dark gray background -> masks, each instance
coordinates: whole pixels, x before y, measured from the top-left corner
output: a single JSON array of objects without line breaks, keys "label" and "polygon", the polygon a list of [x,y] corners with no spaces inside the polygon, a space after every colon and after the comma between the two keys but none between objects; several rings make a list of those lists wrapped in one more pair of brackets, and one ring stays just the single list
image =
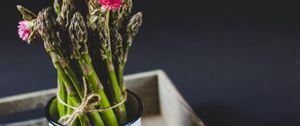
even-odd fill
[{"label": "dark gray background", "polygon": [[[144,25],[132,48],[126,73],[133,73],[161,68],[166,71],[183,95],[202,119],[209,126],[291,126],[300,125],[300,53],[299,49],[300,45],[300,21],[299,4],[283,1],[277,3],[273,1],[245,1],[241,2],[227,1],[177,0],[135,0],[135,9],[144,11]],[[18,3],[30,8],[40,9],[46,5],[50,5],[48,0],[4,0],[0,6],[0,25],[1,31],[0,52],[0,97],[43,89],[53,88],[56,84],[56,74],[48,57],[40,43],[30,47],[19,39],[16,31],[17,23],[20,18],[14,6]],[[5,120],[0,118],[0,122]]]}]

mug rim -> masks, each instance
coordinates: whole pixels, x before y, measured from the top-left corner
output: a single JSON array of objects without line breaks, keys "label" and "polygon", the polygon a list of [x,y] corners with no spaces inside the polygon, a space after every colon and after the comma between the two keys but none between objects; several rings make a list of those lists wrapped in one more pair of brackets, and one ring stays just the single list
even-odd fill
[{"label": "mug rim", "polygon": [[[139,108],[138,107],[138,112],[135,116],[135,117],[129,120],[124,124],[121,125],[123,126],[131,126],[129,125],[133,124],[138,121],[141,117],[144,110],[144,107],[142,101],[139,97],[138,95],[133,92],[129,90],[125,90],[129,93],[128,94],[132,95],[136,100],[137,100]],[[55,126],[63,126],[63,125],[58,123],[58,122],[53,120],[50,115],[49,109],[51,104],[52,104],[53,100],[56,99],[56,96],[55,96],[49,100],[46,105],[45,110],[45,115],[49,123],[50,123]]]}]

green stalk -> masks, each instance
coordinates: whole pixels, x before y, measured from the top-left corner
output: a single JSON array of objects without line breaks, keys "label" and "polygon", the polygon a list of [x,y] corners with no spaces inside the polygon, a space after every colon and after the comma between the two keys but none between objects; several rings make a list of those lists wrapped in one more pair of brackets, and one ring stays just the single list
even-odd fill
[{"label": "green stalk", "polygon": [[[107,60],[109,59],[105,59],[106,69],[107,67],[109,79],[112,85],[112,86],[114,93],[114,101],[115,103],[119,103],[125,98],[122,95],[122,93],[119,86],[115,72],[112,68],[112,64]],[[126,122],[127,121],[127,117],[125,104],[123,104],[121,105],[115,109],[115,111],[120,123],[122,124]]]},{"label": "green stalk", "polygon": [[[68,91],[68,97],[67,104],[75,106],[78,106],[80,104],[80,100],[79,99],[77,95],[76,97],[76,94],[73,89],[70,88],[72,88],[70,84],[69,86],[66,82],[65,84],[67,85],[65,85]],[[85,115],[79,115],[78,117],[79,123],[80,121],[81,126],[90,126],[90,122],[89,118]],[[67,109],[67,113],[68,115],[72,114],[73,110],[70,108]]]},{"label": "green stalk", "polygon": [[105,25],[107,30],[107,35],[108,33],[107,37],[108,41],[107,39],[108,43],[107,42],[108,46],[108,50],[110,50],[108,53],[109,53],[108,57],[109,56],[108,58],[111,58],[112,54],[111,56],[111,42],[110,30],[109,26],[110,18],[110,12],[111,11],[107,10],[106,15]]},{"label": "green stalk", "polygon": [[124,83],[124,78],[123,76],[125,64],[124,61],[124,54],[123,39],[121,34],[119,33],[117,28],[114,28],[113,30],[113,34],[114,40],[112,45],[114,46],[114,52],[112,57],[116,60],[116,66],[118,71],[116,71],[117,73],[116,72],[118,79],[117,77],[119,85],[121,89],[122,95],[125,95],[126,91],[126,87]]},{"label": "green stalk", "polygon": [[71,126],[81,126],[81,125],[78,119],[77,118]]},{"label": "green stalk", "polygon": [[[70,22],[69,29],[68,29],[72,45],[73,54],[72,54],[80,66],[84,77],[88,80],[89,75],[92,75],[89,73],[93,72],[96,76],[98,80],[98,82],[100,82],[94,70],[93,66],[91,62],[91,58],[89,57],[88,61],[84,59],[82,55],[88,55],[88,50],[87,43],[88,37],[87,32],[86,25],[82,16],[79,12],[76,12],[73,16]],[[103,121],[100,116],[98,112],[95,112],[95,114],[92,114],[94,120],[93,120],[95,125],[104,125]],[[114,121],[113,118],[103,119],[108,122],[111,120]],[[107,123],[110,125],[115,126],[113,125],[118,125],[116,120],[116,124],[112,122],[113,123]],[[72,73],[72,69],[68,69],[68,67],[65,68],[69,71],[71,71],[68,73]],[[89,89],[93,92],[96,89],[98,89],[98,86],[97,88],[91,89]],[[100,86],[101,83],[94,83],[99,86]],[[77,81],[77,78],[74,78],[74,81]],[[114,117],[114,113],[107,113],[113,115]],[[91,81],[88,81],[90,85],[91,83],[92,85]],[[101,101],[104,99],[102,98],[100,101]],[[90,70],[92,69],[93,71]],[[98,117],[97,115],[98,113]]]},{"label": "green stalk", "polygon": [[[64,83],[67,91],[68,93],[68,101],[67,103],[71,105],[76,106],[80,105],[81,101],[77,94],[76,93],[76,92],[70,83],[70,80],[68,79],[64,79]],[[89,126],[90,124],[89,125],[90,121],[88,117],[86,116],[88,115],[79,115],[78,117],[79,123],[80,121],[81,126]],[[67,109],[67,113],[68,115],[72,114],[73,110],[70,108]]]},{"label": "green stalk", "polygon": [[[76,92],[71,84],[71,83],[67,76],[64,72],[62,67],[58,60],[57,55],[56,57],[56,53],[52,52],[48,53],[50,54],[52,61],[60,76],[62,80],[68,95],[67,96],[68,98],[67,103],[72,105],[72,103],[74,104],[75,102],[78,106],[80,103],[80,99],[77,95]],[[80,122],[90,122],[87,116],[86,115],[82,115],[79,119]],[[71,114],[71,112],[72,112],[70,108],[68,108],[67,113],[67,114]],[[87,126],[85,125],[89,123],[87,123],[80,126]]]},{"label": "green stalk", "polygon": [[120,64],[119,63],[118,72],[118,80],[121,90],[122,94],[124,95],[126,91],[126,86],[124,80],[124,66],[126,65]]},{"label": "green stalk", "polygon": [[124,68],[127,61],[130,47],[132,46],[133,39],[137,34],[139,32],[139,28],[141,27],[143,21],[142,16],[143,18],[143,14],[140,12],[137,13],[131,17],[131,18],[127,26],[127,30],[126,28],[127,34],[127,40],[125,42],[124,55],[123,62],[123,66]]},{"label": "green stalk", "polygon": [[105,126],[104,122],[98,112],[94,112],[90,113],[90,115],[94,125],[99,126]]},{"label": "green stalk", "polygon": [[115,71],[112,64],[111,63],[108,59],[105,59],[104,61],[106,66],[106,70],[107,69],[110,82],[111,82],[114,93],[114,98],[115,102],[119,102],[123,100],[122,99],[121,91],[118,84],[117,78],[115,72]]},{"label": "green stalk", "polygon": [[[118,82],[114,68],[112,61],[111,41],[110,35],[109,20],[110,15],[110,11],[107,11],[106,16],[106,25],[108,32],[107,31],[108,35],[108,48],[107,48],[104,53],[108,57],[104,59],[105,64],[108,72],[109,79],[112,85],[114,95],[114,102],[117,103],[121,102],[122,101],[124,97],[122,95]],[[125,104],[122,104],[122,105],[116,108],[115,111],[119,121],[122,124],[126,122],[127,121],[127,117]]]},{"label": "green stalk", "polygon": [[[118,61],[118,79],[123,95],[126,91],[126,86],[124,80],[123,73],[124,75],[124,69],[127,62],[128,57],[130,48],[132,45],[133,39],[137,34],[141,25],[142,25],[142,18],[143,16],[141,12],[139,12],[134,15],[134,17],[133,15],[129,22],[126,29],[127,33],[127,41],[126,39],[124,46],[126,47],[120,49],[122,52],[120,54],[119,58],[123,59],[120,61]],[[131,7],[132,1],[128,1],[128,6]],[[130,10],[129,8],[129,12],[130,14]],[[123,46],[123,44],[120,45]]]},{"label": "green stalk", "polygon": [[[61,41],[60,37],[55,30],[55,26],[57,26],[56,21],[51,14],[51,8],[47,8],[42,10],[39,14],[37,18],[37,23],[38,23],[40,27],[37,27],[38,33],[39,31],[40,36],[44,41],[44,45],[46,52],[48,52],[57,71],[60,72],[61,77],[62,81],[63,79],[64,85],[68,94],[68,103],[72,103],[70,102],[76,103],[76,105],[80,105],[81,101],[80,95],[82,95],[82,93],[78,90],[81,88],[74,89],[74,87],[79,86],[79,82],[75,80],[76,76],[71,70],[72,70],[66,58],[62,53],[60,45]],[[84,126],[90,122],[88,116],[84,114],[79,119],[80,122],[84,122],[83,126]],[[72,81],[73,79],[74,83],[72,85]],[[69,112],[70,114],[70,109]]]},{"label": "green stalk", "polygon": [[[68,105],[73,105],[72,100],[72,96],[70,95],[68,95],[67,102]],[[72,114],[72,110],[73,112],[72,108],[67,107],[67,115],[68,115]]]},{"label": "green stalk", "polygon": [[[67,93],[64,86],[63,81],[60,76],[61,76],[59,72],[58,73],[58,90],[59,94],[58,92],[60,98],[65,102],[67,101]],[[67,108],[63,105],[61,103],[57,102],[57,106],[59,114],[59,117],[61,117],[65,115],[67,111]]]},{"label": "green stalk", "polygon": [[[74,106],[79,106],[81,103],[81,101],[79,97],[77,96],[75,91],[74,88],[72,90],[72,85],[71,85],[67,83],[64,84],[68,84],[65,86],[67,87],[69,91],[68,100],[69,98],[68,103],[68,104]],[[81,126],[91,126],[91,124],[89,123],[91,123],[87,115],[83,114],[84,115],[78,115],[78,117],[77,117],[79,121],[80,125]],[[72,114],[73,110],[69,108],[68,111],[68,115]],[[77,123],[72,123],[75,124]]]},{"label": "green stalk", "polygon": [[[91,84],[94,92],[97,94],[99,94],[101,97],[100,103],[101,107],[106,108],[112,107],[103,89],[102,83],[101,82],[96,73],[94,67],[90,64],[92,64],[90,59],[91,59],[89,55],[88,54],[84,54],[82,58],[82,59],[86,59],[84,61],[80,61],[80,65],[82,68],[84,72],[83,72],[85,79],[86,77],[87,82]],[[118,126],[118,122],[116,116],[113,111],[114,110],[106,110],[108,111],[101,112],[102,117],[106,125],[111,126]]]},{"label": "green stalk", "polygon": [[124,70],[126,65],[129,52],[129,50],[131,46],[132,45],[128,45],[128,43],[125,47],[124,55],[123,56],[122,61],[120,61],[120,63],[118,65],[118,78],[119,84],[123,95],[124,94],[126,93],[126,86],[124,80]]},{"label": "green stalk", "polygon": [[[82,88],[79,88],[79,82],[76,76],[74,71],[71,69],[70,65],[66,64],[63,68],[66,73],[69,73],[67,74],[70,79],[70,80],[73,84],[76,89],[77,93],[81,100],[82,100],[83,96],[83,92]],[[100,115],[96,112],[92,112],[91,114],[91,118],[92,118],[95,125],[100,126],[104,126],[103,120],[102,120]]]},{"label": "green stalk", "polygon": [[75,73],[68,62],[66,61],[65,57],[62,52],[58,47],[57,49],[57,53],[58,51],[59,56],[61,56],[61,58],[64,58],[60,60],[60,63],[63,68],[65,72],[69,77],[75,88],[78,94],[81,99],[83,98],[83,93],[82,86],[81,88],[79,82]]}]

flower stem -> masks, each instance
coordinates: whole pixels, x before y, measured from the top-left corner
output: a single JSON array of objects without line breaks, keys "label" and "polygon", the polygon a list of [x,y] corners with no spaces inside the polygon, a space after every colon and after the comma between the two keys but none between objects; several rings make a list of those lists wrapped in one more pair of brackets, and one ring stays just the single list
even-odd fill
[{"label": "flower stem", "polygon": [[[117,103],[121,102],[122,101],[124,97],[123,98],[122,93],[119,86],[115,72],[112,68],[112,63],[109,63],[108,59],[105,59],[106,67],[108,71],[108,74],[110,82],[111,82],[114,93],[114,102]],[[121,105],[115,109],[116,114],[120,123],[122,124],[126,122],[127,121],[127,117],[125,104],[123,104]]]},{"label": "flower stem", "polygon": [[[118,103],[122,101],[124,97],[122,95],[118,82],[115,70],[114,71],[114,66],[112,60],[111,42],[110,32],[109,23],[110,13],[109,9],[106,13],[106,20],[105,24],[108,31],[108,41],[108,49],[107,47],[104,53],[104,54],[108,57],[104,59],[104,60],[108,74],[110,83],[112,84],[114,100],[115,103]],[[126,122],[127,121],[127,117],[125,104],[122,104],[122,105],[116,108],[115,111],[119,121],[122,124]]]}]

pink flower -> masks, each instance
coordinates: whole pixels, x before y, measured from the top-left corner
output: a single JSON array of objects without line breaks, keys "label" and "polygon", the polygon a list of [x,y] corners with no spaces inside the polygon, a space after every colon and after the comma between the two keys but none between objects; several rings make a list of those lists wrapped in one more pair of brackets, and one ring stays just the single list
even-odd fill
[{"label": "pink flower", "polygon": [[120,0],[99,0],[99,2],[102,6],[103,7],[106,9],[115,11],[120,9],[121,7],[122,1]]},{"label": "pink flower", "polygon": [[18,33],[20,38],[24,41],[28,42],[29,37],[31,33],[31,31],[30,22],[28,21],[22,20],[24,21],[20,21],[18,27]]}]

